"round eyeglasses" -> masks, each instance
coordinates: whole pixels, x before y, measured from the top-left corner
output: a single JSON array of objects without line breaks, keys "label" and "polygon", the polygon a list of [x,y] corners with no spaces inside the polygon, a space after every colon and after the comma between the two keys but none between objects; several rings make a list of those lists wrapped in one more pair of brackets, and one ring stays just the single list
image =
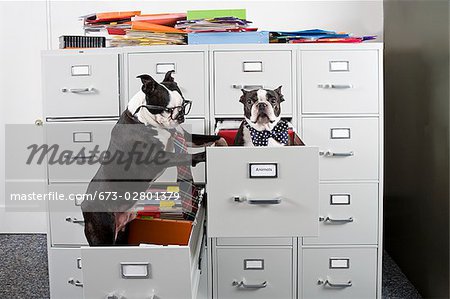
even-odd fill
[{"label": "round eyeglasses", "polygon": [[192,106],[192,101],[188,100],[183,100],[183,101],[182,105],[173,107],[166,107],[154,105],[142,105],[138,107],[134,114],[135,114],[142,108],[146,108],[150,112],[154,114],[161,113],[164,111],[170,114],[170,119],[175,120],[180,117],[184,116],[190,113]]}]

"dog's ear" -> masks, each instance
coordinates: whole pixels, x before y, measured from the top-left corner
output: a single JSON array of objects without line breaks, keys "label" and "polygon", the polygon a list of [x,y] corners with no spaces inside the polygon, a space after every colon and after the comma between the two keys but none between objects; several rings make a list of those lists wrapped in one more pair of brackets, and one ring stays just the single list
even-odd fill
[{"label": "dog's ear", "polygon": [[285,100],[283,94],[282,95],[281,90],[282,86],[280,86],[274,90],[278,95],[280,99],[280,102],[283,102]]},{"label": "dog's ear", "polygon": [[163,78],[163,82],[174,82],[174,77],[173,79],[172,75],[175,71],[173,70],[168,71],[165,75],[164,80]]},{"label": "dog's ear", "polygon": [[242,93],[243,93],[240,98],[239,102],[244,103],[245,103],[245,101],[247,93],[249,93],[249,91],[244,90],[246,89],[241,89]]},{"label": "dog's ear", "polygon": [[141,89],[145,94],[149,94],[152,93],[158,83],[150,76],[148,74],[145,74],[137,76],[137,78],[140,78],[142,83],[143,84]]}]

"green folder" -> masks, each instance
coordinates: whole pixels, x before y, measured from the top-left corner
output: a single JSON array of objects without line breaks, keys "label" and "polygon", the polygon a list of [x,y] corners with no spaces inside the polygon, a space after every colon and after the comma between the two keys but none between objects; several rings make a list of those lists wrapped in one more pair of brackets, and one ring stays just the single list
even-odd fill
[{"label": "green folder", "polygon": [[221,17],[234,17],[246,20],[246,9],[224,9],[222,10],[188,10],[187,13],[187,20],[205,19]]}]

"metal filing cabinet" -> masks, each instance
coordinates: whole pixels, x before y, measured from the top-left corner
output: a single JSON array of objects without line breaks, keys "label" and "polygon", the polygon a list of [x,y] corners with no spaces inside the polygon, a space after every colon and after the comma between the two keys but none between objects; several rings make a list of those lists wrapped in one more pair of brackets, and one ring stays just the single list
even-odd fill
[{"label": "metal filing cabinet", "polygon": [[[193,132],[204,133],[213,132],[217,121],[242,117],[243,110],[239,100],[242,88],[275,88],[281,85],[285,100],[282,104],[282,116],[291,122],[307,145],[304,150],[315,148],[316,154],[306,161],[297,161],[304,166],[298,173],[282,159],[290,157],[269,148],[270,155],[255,160],[256,153],[268,149],[253,149],[254,153],[232,153],[235,149],[212,149],[207,155],[224,167],[209,169],[206,187],[216,189],[217,196],[208,195],[207,271],[208,279],[208,298],[220,299],[241,298],[381,298],[383,154],[383,112],[382,43],[347,44],[194,45],[180,46],[133,47],[109,49],[46,51],[43,55],[43,82],[46,141],[66,144],[75,150],[79,144],[73,142],[75,132],[91,132],[92,138],[101,138],[106,147],[108,131],[125,108],[128,100],[141,87],[137,75],[147,73],[161,79],[165,71],[175,69],[174,77],[186,97],[194,101],[193,109],[186,122]],[[79,202],[75,200],[61,205],[51,204],[49,216],[49,271],[52,298],[84,298],[104,298],[108,296],[131,298],[196,298],[201,247],[200,226],[195,230],[188,246],[116,248],[79,248],[85,244]],[[243,162],[271,162],[275,158],[282,163],[279,179],[286,180],[298,189],[308,189],[308,172],[314,159],[318,159],[319,171],[310,174],[319,178],[315,203],[290,201],[291,193],[287,192],[281,205],[253,205],[252,201],[273,199],[285,191],[271,183],[242,182],[248,172],[235,173],[242,165],[223,156],[228,151]],[[48,165],[48,190],[65,194],[83,192],[94,170],[70,166],[64,168]],[[201,182],[205,181],[204,164],[194,168],[194,177]],[[168,169],[159,181],[168,182],[176,177],[175,169]],[[148,278],[128,279],[122,275],[141,273],[146,268]],[[236,188],[225,188],[219,181],[228,179]],[[77,140],[85,140],[89,134],[78,134]],[[176,290],[173,283],[174,278],[179,284]],[[288,172],[292,177],[282,177]]]},{"label": "metal filing cabinet", "polygon": [[300,298],[381,298],[383,166],[383,118],[382,43],[368,43],[359,45],[318,45],[312,49],[302,45],[298,51],[299,73],[298,87],[302,91],[298,93],[299,121],[299,128],[305,144],[318,146],[320,150],[320,180],[319,236],[299,240],[303,258],[299,264],[302,274],[298,281]]},{"label": "metal filing cabinet", "polygon": [[[152,75],[158,80],[162,80],[160,72],[167,71],[167,67],[175,67],[174,79],[182,86],[185,97],[194,101],[192,113],[188,115],[184,126],[189,132],[201,134],[208,133],[208,99],[207,53],[204,46],[192,47],[159,47],[127,48],[127,53],[120,49],[108,49],[45,51],[42,56],[44,77],[43,86],[44,109],[46,120],[44,125],[46,141],[49,145],[56,144],[75,153],[75,161],[66,165],[47,163],[47,191],[60,194],[67,198],[72,195],[83,195],[99,164],[92,165],[80,163],[96,157],[89,153],[97,145],[97,151],[105,150],[109,143],[111,130],[128,102],[128,94],[137,91],[141,83],[135,76],[145,73]],[[83,199],[79,197],[64,201],[48,202],[48,240],[50,287],[51,298],[104,298],[115,295],[130,298],[141,298],[154,295],[158,298],[195,298],[200,278],[200,267],[203,239],[203,208],[196,221],[187,246],[165,246],[106,248],[89,248],[84,234],[84,222],[80,206]],[[157,182],[168,183],[176,181],[176,169],[171,167],[162,175]],[[194,178],[199,182],[204,182],[204,165],[198,165],[194,170]],[[139,276],[144,269],[148,271],[148,277]],[[172,288],[173,280],[180,282],[177,288]],[[85,152],[77,154],[84,147]]]}]

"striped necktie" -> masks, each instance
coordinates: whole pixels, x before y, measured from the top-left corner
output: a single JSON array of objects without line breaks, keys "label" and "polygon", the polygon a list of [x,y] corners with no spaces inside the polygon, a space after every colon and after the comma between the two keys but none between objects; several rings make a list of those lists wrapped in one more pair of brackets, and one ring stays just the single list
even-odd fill
[{"label": "striped necktie", "polygon": [[[198,198],[199,197],[195,196],[196,190],[195,186],[193,184],[193,178],[190,165],[181,165],[177,167],[177,180],[179,187],[180,198],[182,205],[183,217],[187,220],[194,220],[198,209]],[[172,129],[171,134],[174,146],[175,153],[186,154],[187,152],[187,144],[183,133]]]}]

